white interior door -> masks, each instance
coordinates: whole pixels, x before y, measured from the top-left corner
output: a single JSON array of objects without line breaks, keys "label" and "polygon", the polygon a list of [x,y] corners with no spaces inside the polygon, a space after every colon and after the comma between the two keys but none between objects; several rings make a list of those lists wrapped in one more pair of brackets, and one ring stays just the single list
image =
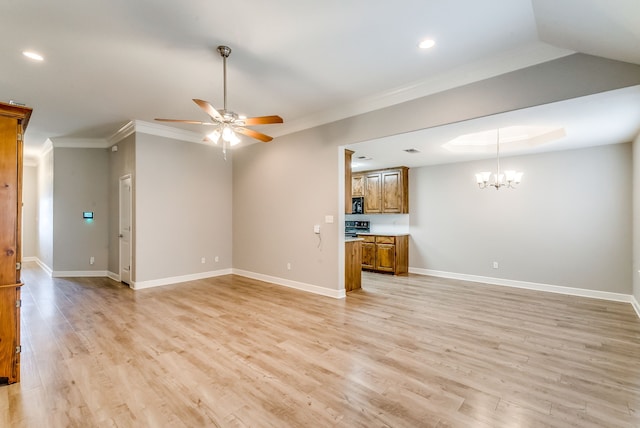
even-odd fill
[{"label": "white interior door", "polygon": [[131,189],[131,176],[127,175],[120,178],[119,195],[119,230],[120,278],[123,283],[130,284],[131,278],[131,238],[132,234],[131,219],[132,194]]}]

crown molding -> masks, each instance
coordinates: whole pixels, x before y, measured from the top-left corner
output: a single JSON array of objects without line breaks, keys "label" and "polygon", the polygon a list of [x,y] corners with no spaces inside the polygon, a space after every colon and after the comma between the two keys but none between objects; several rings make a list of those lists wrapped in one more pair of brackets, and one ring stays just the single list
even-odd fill
[{"label": "crown molding", "polygon": [[92,138],[59,138],[58,137],[49,139],[52,143],[53,148],[91,148],[104,149],[109,147],[108,141],[106,139]]},{"label": "crown molding", "polygon": [[38,158],[38,162],[51,151],[53,150],[53,144],[52,139],[48,138],[43,145],[39,155]]},{"label": "crown molding", "polygon": [[109,147],[123,140],[134,133],[140,133],[175,139],[177,140],[198,143],[203,143],[203,139],[202,135],[194,132],[159,124],[137,120],[133,120],[126,124],[117,131],[113,135],[106,139]]},{"label": "crown molding", "polygon": [[135,131],[135,121],[130,121],[119,129],[116,132],[106,139],[110,146],[118,143],[134,133]]}]

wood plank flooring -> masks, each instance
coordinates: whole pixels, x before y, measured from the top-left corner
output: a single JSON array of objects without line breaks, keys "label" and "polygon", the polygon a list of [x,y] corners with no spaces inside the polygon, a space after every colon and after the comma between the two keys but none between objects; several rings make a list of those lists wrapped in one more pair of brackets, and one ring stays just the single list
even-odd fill
[{"label": "wood plank flooring", "polygon": [[25,264],[22,317],[22,381],[18,384],[0,386],[0,427],[548,427],[640,427],[640,323],[630,304],[612,302],[413,275],[404,278],[365,272],[362,290],[354,291],[343,301],[322,297],[232,275],[134,292],[119,283],[103,278],[51,279],[35,265]]}]

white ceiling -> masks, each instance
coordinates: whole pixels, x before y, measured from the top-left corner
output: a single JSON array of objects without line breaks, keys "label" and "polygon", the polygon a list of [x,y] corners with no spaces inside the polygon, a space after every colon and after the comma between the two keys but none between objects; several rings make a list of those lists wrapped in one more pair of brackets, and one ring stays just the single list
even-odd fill
[{"label": "white ceiling", "polygon": [[[449,163],[491,158],[496,156],[495,145],[486,153],[468,152],[452,152],[442,147],[446,143],[462,135],[514,126],[542,126],[563,128],[566,135],[562,138],[539,145],[513,147],[507,144],[500,144],[501,157],[571,149],[632,141],[640,132],[640,86],[635,86],[583,97],[514,111],[369,141],[347,146],[354,151],[353,171],[374,169],[401,165],[411,167]],[[420,153],[408,153],[403,150],[416,148]],[[364,155],[368,160],[357,159]]]},{"label": "white ceiling", "polygon": [[[128,0],[60,0],[52,3],[39,0],[5,0],[0,3],[4,37],[0,41],[0,53],[3,59],[0,80],[0,101],[16,100],[34,108],[26,138],[27,154],[39,149],[47,138],[107,138],[128,121],[135,119],[152,122],[155,117],[206,120],[191,98],[202,98],[222,107],[222,61],[215,48],[222,43],[234,49],[228,61],[228,107],[234,111],[251,116],[280,114],[286,124],[261,127],[261,131],[276,136],[368,111],[577,52],[640,64],[640,0],[449,0],[344,1],[254,0],[184,0],[180,1]],[[421,52],[415,45],[424,37],[436,38],[436,48]],[[37,63],[22,57],[22,50],[34,50],[45,56],[45,62]],[[184,129],[205,133],[195,125],[188,125]]]}]

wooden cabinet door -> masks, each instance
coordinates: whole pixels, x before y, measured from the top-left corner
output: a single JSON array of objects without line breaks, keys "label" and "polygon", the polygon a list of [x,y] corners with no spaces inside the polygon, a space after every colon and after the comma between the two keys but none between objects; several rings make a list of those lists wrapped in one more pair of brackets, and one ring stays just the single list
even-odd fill
[{"label": "wooden cabinet door", "polygon": [[8,383],[11,384],[19,381],[19,355],[16,351],[16,347],[20,344],[19,335],[19,308],[16,307],[16,302],[19,298],[20,288],[16,285],[4,285],[0,287],[0,312],[1,316],[0,329],[0,384]]},{"label": "wooden cabinet door", "polygon": [[403,212],[402,201],[402,177],[400,171],[390,171],[381,173],[382,193],[382,212],[387,213],[399,213]]},{"label": "wooden cabinet door", "polygon": [[18,119],[0,117],[0,248],[0,285],[15,284],[19,283],[19,272],[15,269],[18,261],[18,242],[17,235],[19,222],[18,213],[19,208],[18,173],[18,146],[17,142],[18,126]]},{"label": "wooden cabinet door", "polygon": [[375,269],[376,265],[376,244],[372,242],[362,242],[362,269]]},{"label": "wooden cabinet door", "polygon": [[352,184],[351,188],[352,192],[352,197],[364,197],[365,195],[364,184],[365,180],[365,176],[363,175],[355,175],[355,173],[352,177]]},{"label": "wooden cabinet door", "polygon": [[365,200],[364,213],[382,213],[382,207],[381,198],[382,194],[382,183],[381,179],[382,177],[380,173],[373,173],[365,175]]},{"label": "wooden cabinet door", "polygon": [[31,109],[29,108],[0,103],[0,383],[14,383],[20,381],[20,307],[19,303],[21,282],[20,283],[21,241],[22,172],[23,154],[22,138],[31,114]]},{"label": "wooden cabinet door", "polygon": [[376,270],[387,272],[395,272],[395,252],[396,246],[393,244],[378,243],[376,246]]}]

